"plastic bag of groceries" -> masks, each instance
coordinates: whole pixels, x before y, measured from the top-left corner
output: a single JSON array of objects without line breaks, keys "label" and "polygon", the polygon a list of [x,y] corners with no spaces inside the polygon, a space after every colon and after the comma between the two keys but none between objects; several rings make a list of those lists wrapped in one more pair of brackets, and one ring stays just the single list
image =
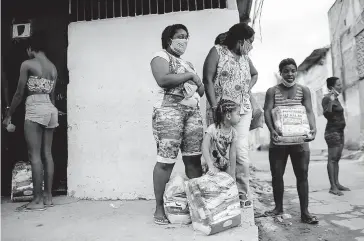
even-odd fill
[{"label": "plastic bag of groceries", "polygon": [[294,106],[279,106],[275,107],[272,111],[272,117],[274,124],[275,129],[280,136],[279,136],[278,140],[274,142],[274,144],[281,145],[300,144],[309,141],[311,136],[310,133],[310,128],[305,107],[301,105]]},{"label": "plastic bag of groceries", "polygon": [[22,162],[17,162],[14,167],[12,173],[12,182],[11,195],[11,199],[13,202],[22,201],[31,201],[33,198],[33,193],[32,174],[31,167],[30,163]]},{"label": "plastic bag of groceries", "polygon": [[213,175],[207,174],[199,178],[192,179],[186,182],[186,192],[192,220],[192,225],[194,229],[202,232],[207,235],[210,235],[221,232],[241,224],[241,214],[240,203],[236,183],[230,175],[224,172],[220,172]]},{"label": "plastic bag of groceries", "polygon": [[176,175],[170,179],[166,186],[163,198],[164,202],[164,207],[165,213],[170,223],[175,224],[191,224],[191,219],[186,195],[184,182],[188,179],[180,175]]}]

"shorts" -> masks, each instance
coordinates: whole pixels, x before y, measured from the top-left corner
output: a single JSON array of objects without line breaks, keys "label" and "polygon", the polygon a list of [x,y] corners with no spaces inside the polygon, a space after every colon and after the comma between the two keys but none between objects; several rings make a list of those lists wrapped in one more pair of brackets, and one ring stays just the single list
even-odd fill
[{"label": "shorts", "polygon": [[153,133],[157,146],[157,162],[163,163],[174,164],[178,154],[180,148],[183,156],[192,156],[201,155],[201,148],[203,137],[203,125],[201,113],[198,107],[195,108],[186,106],[179,104],[173,106],[154,108],[153,112],[152,121]]},{"label": "shorts", "polygon": [[338,131],[330,132],[326,131],[324,135],[326,143],[327,143],[329,149],[330,148],[341,147],[343,144],[344,146],[344,131]]},{"label": "shorts", "polygon": [[46,128],[55,128],[59,125],[58,122],[58,112],[57,108],[53,105],[48,94],[34,94],[36,95],[31,95],[27,97],[25,104],[26,109],[25,114],[25,120],[28,120],[39,124],[45,127]]},{"label": "shorts", "polygon": [[287,160],[288,156],[294,157],[298,157],[293,159],[301,159],[299,158],[302,154],[303,153],[311,152],[310,151],[309,144],[307,143],[291,145],[276,145],[272,143],[271,142],[269,149],[269,155],[270,159],[275,160]]}]

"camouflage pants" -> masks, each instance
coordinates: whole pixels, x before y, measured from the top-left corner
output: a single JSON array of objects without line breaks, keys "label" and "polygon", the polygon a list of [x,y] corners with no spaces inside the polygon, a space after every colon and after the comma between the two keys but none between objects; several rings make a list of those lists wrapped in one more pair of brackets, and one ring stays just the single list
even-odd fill
[{"label": "camouflage pants", "polygon": [[182,156],[193,156],[201,154],[201,148],[203,137],[203,125],[201,113],[199,108],[194,108],[178,104],[175,106],[170,106],[166,107],[154,108],[152,120],[153,133],[157,146],[157,162],[173,164],[178,156],[179,149],[181,148]]}]

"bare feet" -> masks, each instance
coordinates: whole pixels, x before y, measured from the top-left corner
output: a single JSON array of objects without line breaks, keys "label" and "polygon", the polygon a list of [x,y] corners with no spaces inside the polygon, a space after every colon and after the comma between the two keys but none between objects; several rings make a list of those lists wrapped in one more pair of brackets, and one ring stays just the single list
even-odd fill
[{"label": "bare feet", "polygon": [[345,187],[340,184],[337,184],[337,186],[338,190],[343,191],[351,191],[349,188]]},{"label": "bare feet", "polygon": [[45,194],[44,197],[43,201],[45,206],[53,206],[52,196],[51,194],[49,195],[50,194]]},{"label": "bare feet", "polygon": [[332,187],[329,192],[330,193],[334,195],[340,196],[344,195],[339,189],[335,188],[333,189]]}]

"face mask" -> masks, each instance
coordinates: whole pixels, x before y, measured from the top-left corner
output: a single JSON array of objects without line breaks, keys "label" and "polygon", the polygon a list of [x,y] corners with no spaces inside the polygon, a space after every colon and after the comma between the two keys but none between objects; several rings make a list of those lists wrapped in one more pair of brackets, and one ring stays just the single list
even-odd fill
[{"label": "face mask", "polygon": [[186,39],[173,39],[171,44],[170,47],[173,52],[179,56],[183,55],[187,47],[188,40]]},{"label": "face mask", "polygon": [[337,92],[335,88],[332,88],[331,91],[333,93],[337,96],[341,95],[339,94],[341,93]]},{"label": "face mask", "polygon": [[253,47],[251,43],[248,41],[244,40],[244,42],[243,46],[240,46],[240,51],[242,55],[246,55],[251,51]]},{"label": "face mask", "polygon": [[294,86],[296,83],[296,79],[291,83],[286,81],[283,77],[282,79],[282,83],[284,86],[289,88]]}]

